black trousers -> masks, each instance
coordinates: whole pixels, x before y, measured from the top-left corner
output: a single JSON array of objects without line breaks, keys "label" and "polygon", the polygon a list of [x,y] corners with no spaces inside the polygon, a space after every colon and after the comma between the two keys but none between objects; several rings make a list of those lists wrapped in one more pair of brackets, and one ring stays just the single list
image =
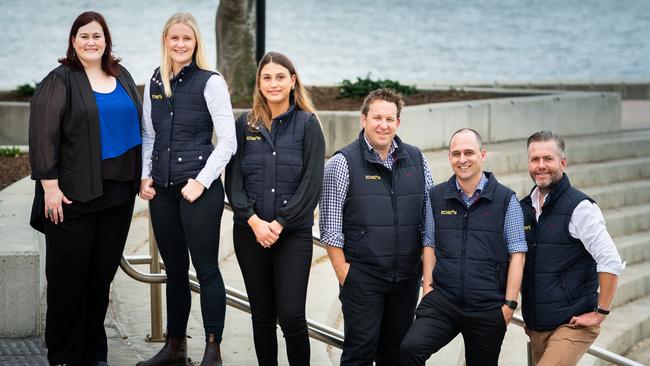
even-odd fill
[{"label": "black trousers", "polygon": [[107,340],[104,327],[104,321],[109,300],[110,285],[117,270],[127,237],[132,217],[134,197],[119,205],[88,213],[80,213],[64,205],[64,221],[56,225],[43,217],[43,223],[46,241],[47,308],[45,338],[50,365],[64,363],[75,365],[89,364],[94,362],[107,360]]},{"label": "black trousers", "polygon": [[357,268],[352,264],[344,283],[340,290],[339,298],[342,304],[342,310],[344,318],[344,331],[345,335],[341,360],[341,365],[372,365],[373,361],[379,366],[388,365],[399,365],[399,349],[403,338],[412,323],[419,293],[419,278],[396,282],[388,281],[369,274]]},{"label": "black trousers", "polygon": [[168,278],[166,286],[167,316],[167,330],[169,335],[177,337],[185,336],[191,307],[191,296],[188,273],[191,257],[201,288],[200,298],[202,315],[205,334],[214,334],[216,342],[221,342],[224,326],[226,299],[224,283],[218,265],[220,225],[224,206],[224,193],[221,179],[216,179],[195,202],[190,203],[181,196],[182,185],[166,188],[155,185],[156,195],[150,202],[150,212],[153,229]]},{"label": "black trousers", "polygon": [[271,248],[265,248],[256,242],[254,233],[250,227],[235,224],[233,228],[233,236],[236,255],[242,272],[251,306],[254,341],[258,362],[260,366],[277,365],[277,346],[276,323],[279,321],[286,342],[288,361],[293,366],[310,365],[310,349],[305,312],[306,295],[313,249],[311,229],[296,231],[283,231],[278,240]]},{"label": "black trousers", "polygon": [[471,312],[463,311],[444,297],[439,291],[434,290],[428,293],[421,301],[416,313],[416,319],[403,341],[401,349],[401,365],[424,365],[428,358],[451,341],[461,332],[465,343],[465,357],[467,366],[484,365],[497,365],[501,347],[506,329],[506,325],[501,308],[479,312]]}]

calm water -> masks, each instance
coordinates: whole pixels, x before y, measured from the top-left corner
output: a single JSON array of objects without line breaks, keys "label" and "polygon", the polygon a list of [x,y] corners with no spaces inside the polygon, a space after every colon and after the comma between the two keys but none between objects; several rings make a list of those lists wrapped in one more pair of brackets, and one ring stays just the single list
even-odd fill
[{"label": "calm water", "polygon": [[[372,78],[389,78],[407,81],[476,81],[493,82],[549,80],[603,81],[608,80],[650,80],[650,0],[493,0],[267,0],[267,48],[284,52],[293,59],[305,82],[309,84],[330,84],[372,72]],[[37,81],[56,65],[56,59],[65,53],[67,32],[75,16],[82,11],[91,9],[104,13],[113,33],[114,49],[139,83],[144,82],[159,62],[159,34],[166,19],[174,12],[180,10],[192,12],[199,20],[212,64],[216,59],[214,25],[218,0],[130,0],[83,1],[79,0],[0,0],[2,43],[0,89],[10,89],[19,84]]]}]

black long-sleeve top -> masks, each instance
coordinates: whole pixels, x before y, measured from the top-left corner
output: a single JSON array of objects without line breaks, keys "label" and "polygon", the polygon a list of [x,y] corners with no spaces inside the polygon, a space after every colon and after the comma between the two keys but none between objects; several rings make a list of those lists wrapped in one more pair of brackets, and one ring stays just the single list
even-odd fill
[{"label": "black long-sleeve top", "polygon": [[[319,120],[313,115],[306,124],[303,146],[303,167],[301,180],[295,192],[286,205],[278,210],[278,216],[274,219],[285,228],[291,230],[297,224],[301,223],[306,215],[313,215],[313,212],[319,201],[322,185],[325,148],[325,141]],[[243,139],[247,114],[243,114],[236,122],[237,143],[238,149],[226,168],[225,187],[226,193],[235,215],[245,221],[255,214],[253,202],[249,197],[244,188],[244,180],[242,174],[241,167],[245,143]]]}]

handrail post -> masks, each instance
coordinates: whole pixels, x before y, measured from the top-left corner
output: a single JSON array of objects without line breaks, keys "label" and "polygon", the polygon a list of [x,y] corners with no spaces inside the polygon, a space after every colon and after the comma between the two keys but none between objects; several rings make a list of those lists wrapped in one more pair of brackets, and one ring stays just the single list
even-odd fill
[{"label": "handrail post", "polygon": [[[151,334],[148,334],[145,339],[148,342],[162,342],[165,340],[163,335],[162,324],[162,297],[161,284],[153,283],[150,286],[150,297],[151,319]],[[161,274],[161,269],[158,249],[151,221],[150,214],[148,227],[149,231],[149,245],[151,261],[150,264],[150,273]]]}]

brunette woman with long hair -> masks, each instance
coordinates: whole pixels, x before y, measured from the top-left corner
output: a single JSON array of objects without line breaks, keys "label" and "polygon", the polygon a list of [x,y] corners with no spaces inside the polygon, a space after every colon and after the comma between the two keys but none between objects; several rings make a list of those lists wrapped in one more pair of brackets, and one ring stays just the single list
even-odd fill
[{"label": "brunette woman with long hair", "polygon": [[233,237],[236,255],[242,272],[251,306],[255,348],[259,365],[277,365],[276,321],[280,323],[286,342],[288,360],[291,365],[310,365],[310,350],[305,313],[306,294],[312,255],[312,240],[313,212],[320,198],[324,161],[325,143],[321,127],[310,99],[291,61],[285,56],[276,52],[269,52],[261,59],[257,71],[252,110],[236,120],[238,151],[228,166],[226,174],[226,191],[234,212]]},{"label": "brunette woman with long hair", "polygon": [[138,190],[141,162],[141,136],[140,131],[141,101],[132,77],[113,54],[110,33],[102,14],[90,11],[79,15],[72,24],[68,38],[66,57],[59,59],[61,65],[48,74],[37,89],[30,105],[29,149],[32,178],[37,181],[31,219],[32,226],[45,234],[46,244],[47,311],[45,337],[50,364],[89,365],[105,365],[107,360],[107,341],[104,324],[109,298],[110,285],[118,267],[131,222],[135,196]]}]

